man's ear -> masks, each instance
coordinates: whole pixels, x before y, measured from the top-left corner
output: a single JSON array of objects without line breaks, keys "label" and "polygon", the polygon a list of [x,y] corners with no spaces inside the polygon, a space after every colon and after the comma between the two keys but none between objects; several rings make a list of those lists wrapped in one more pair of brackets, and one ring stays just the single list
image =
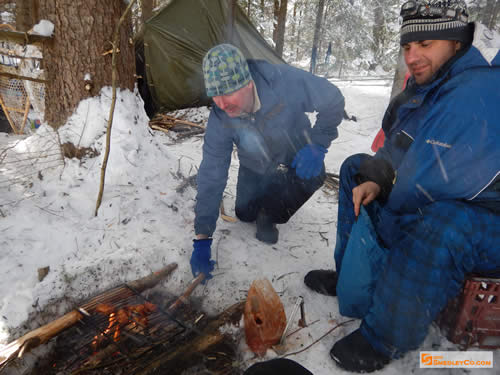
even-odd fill
[{"label": "man's ear", "polygon": [[455,52],[459,51],[460,50],[462,45],[460,41],[456,41],[455,44]]}]

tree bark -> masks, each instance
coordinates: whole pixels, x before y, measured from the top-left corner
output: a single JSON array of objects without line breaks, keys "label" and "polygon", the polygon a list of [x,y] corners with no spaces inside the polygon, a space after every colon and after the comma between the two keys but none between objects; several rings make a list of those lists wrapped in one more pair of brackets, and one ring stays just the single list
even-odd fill
[{"label": "tree bark", "polygon": [[485,7],[483,11],[483,22],[488,28],[492,30],[496,30],[497,28],[498,17],[500,13],[500,0],[487,0],[486,6]]},{"label": "tree bark", "polygon": [[[40,0],[40,17],[52,22],[55,26],[53,42],[44,44],[43,52],[48,81],[46,88],[46,104],[45,119],[52,127],[57,128],[65,123],[80,101],[88,97],[98,95],[102,87],[111,85],[112,73],[111,58],[112,40],[115,27],[127,5],[124,1],[94,0],[87,0],[83,2],[75,2],[71,0]],[[117,62],[118,86],[123,89],[133,90],[134,84],[135,62],[133,46],[129,41],[131,34],[130,18],[120,31],[119,53]],[[86,75],[90,76],[91,89],[87,91],[85,87],[88,82],[84,80]]]},{"label": "tree bark", "polygon": [[141,0],[142,21],[143,25],[145,22],[145,21],[151,17],[153,13],[153,0]]},{"label": "tree bark", "polygon": [[316,69],[317,52],[319,41],[320,36],[323,13],[325,2],[325,0],[319,0],[317,10],[315,29],[314,34],[312,50],[311,57],[310,72],[314,74]]},{"label": "tree bark", "polygon": [[228,43],[232,43],[233,40],[234,28],[235,17],[237,4],[236,5],[236,0],[227,0],[228,2],[228,19],[227,32],[226,39]]},{"label": "tree bark", "polygon": [[373,39],[373,50],[375,58],[375,61],[378,65],[380,58],[380,54],[384,53],[384,40],[385,20],[383,10],[383,5],[379,2],[377,2],[374,11]]},{"label": "tree bark", "polygon": [[38,21],[38,7],[37,0],[16,0],[16,30],[25,32],[31,29]]},{"label": "tree bark", "polygon": [[283,53],[286,22],[287,6],[288,0],[274,0],[274,19],[273,40],[275,44],[275,49],[278,55],[281,57]]},{"label": "tree bark", "polygon": [[[296,61],[300,61],[302,56],[301,52],[302,50],[300,47],[301,40],[302,22],[303,9],[300,9],[299,14],[297,27],[296,46]],[[301,4],[298,6],[302,6],[302,3],[298,3]]]}]

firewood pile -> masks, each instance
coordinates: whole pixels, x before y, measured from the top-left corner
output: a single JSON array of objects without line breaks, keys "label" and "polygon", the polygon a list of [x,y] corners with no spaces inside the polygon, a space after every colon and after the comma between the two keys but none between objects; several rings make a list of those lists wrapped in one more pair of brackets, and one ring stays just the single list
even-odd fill
[{"label": "firewood pile", "polygon": [[[181,298],[174,297],[157,288],[147,293],[139,292],[144,290],[142,279],[108,291],[98,296],[75,310],[80,316],[74,325],[56,334],[54,348],[49,356],[39,360],[32,374],[57,375],[98,374],[129,375],[180,374],[195,367],[213,374],[240,374],[237,364],[236,351],[238,337],[220,328],[227,325],[238,325],[243,312],[244,302],[236,303],[215,317],[209,317],[194,308],[186,299],[204,278],[202,274],[193,280]],[[152,275],[156,284],[159,280],[155,273]],[[150,275],[147,287],[152,287]],[[31,333],[24,336],[36,337]],[[141,285],[139,290],[134,287]],[[163,272],[163,278],[168,272]]]},{"label": "firewood pile", "polygon": [[204,125],[181,119],[165,114],[158,113],[150,120],[149,125],[153,130],[161,131],[167,133],[172,131],[177,133],[177,139],[181,139],[193,136],[194,135],[201,134],[205,132],[205,127]]}]

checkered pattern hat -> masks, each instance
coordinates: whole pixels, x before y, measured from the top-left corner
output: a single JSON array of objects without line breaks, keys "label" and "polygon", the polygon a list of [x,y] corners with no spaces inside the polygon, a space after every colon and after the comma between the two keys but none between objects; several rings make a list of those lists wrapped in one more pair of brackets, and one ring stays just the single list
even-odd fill
[{"label": "checkered pattern hat", "polygon": [[416,41],[425,40],[456,40],[465,43],[469,43],[472,37],[468,22],[467,6],[463,0],[417,0],[404,3],[401,9],[401,14],[403,21],[401,28],[400,41],[401,45]]},{"label": "checkered pattern hat", "polygon": [[252,79],[247,62],[240,50],[234,46],[229,44],[221,44],[214,47],[208,51],[203,60],[203,71],[207,96],[211,97],[216,96],[226,95],[236,91],[247,85]]}]

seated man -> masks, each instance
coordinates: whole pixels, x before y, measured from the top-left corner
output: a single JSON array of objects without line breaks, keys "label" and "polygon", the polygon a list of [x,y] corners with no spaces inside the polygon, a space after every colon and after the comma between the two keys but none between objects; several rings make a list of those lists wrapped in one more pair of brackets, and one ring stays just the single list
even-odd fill
[{"label": "seated man", "polygon": [[[305,278],[306,285],[320,293],[339,296],[340,311],[363,319],[360,328],[336,343],[330,352],[333,359],[340,367],[352,372],[369,372],[377,370],[409,351],[417,349],[426,337],[429,326],[449,300],[459,293],[466,274],[472,272],[486,272],[500,269],[500,36],[477,23],[469,23],[465,3],[459,0],[444,1],[410,1],[402,6],[401,44],[404,50],[405,61],[412,76],[405,90],[389,104],[382,125],[385,135],[385,145],[373,156],[360,154],[349,157],[341,166],[337,237],[335,252],[336,271],[319,270],[308,273]],[[350,295],[361,295],[357,289],[346,290],[346,284],[364,277],[361,268],[373,277],[362,298],[349,300]],[[367,256],[356,256],[357,262],[346,262],[354,251],[365,251]],[[375,262],[370,256],[379,251]]]},{"label": "seated man", "polygon": [[[337,126],[343,120],[344,98],[338,89],[325,79],[285,64],[273,65],[264,61],[246,60],[239,49],[229,44],[221,44],[208,51],[203,61],[203,69],[207,94],[214,101],[208,121],[203,148],[203,157],[197,177],[198,192],[195,210],[195,238],[191,262],[193,274],[203,272],[208,278],[213,267],[210,248],[219,212],[219,208],[225,186],[234,145],[236,145],[240,163],[238,176],[235,209],[238,219],[247,222],[256,221],[257,227],[256,238],[271,245],[278,241],[278,231],[275,224],[286,223],[323,183],[325,176],[323,159],[333,139],[337,138]],[[306,113],[317,111],[315,126],[312,127]]]}]

